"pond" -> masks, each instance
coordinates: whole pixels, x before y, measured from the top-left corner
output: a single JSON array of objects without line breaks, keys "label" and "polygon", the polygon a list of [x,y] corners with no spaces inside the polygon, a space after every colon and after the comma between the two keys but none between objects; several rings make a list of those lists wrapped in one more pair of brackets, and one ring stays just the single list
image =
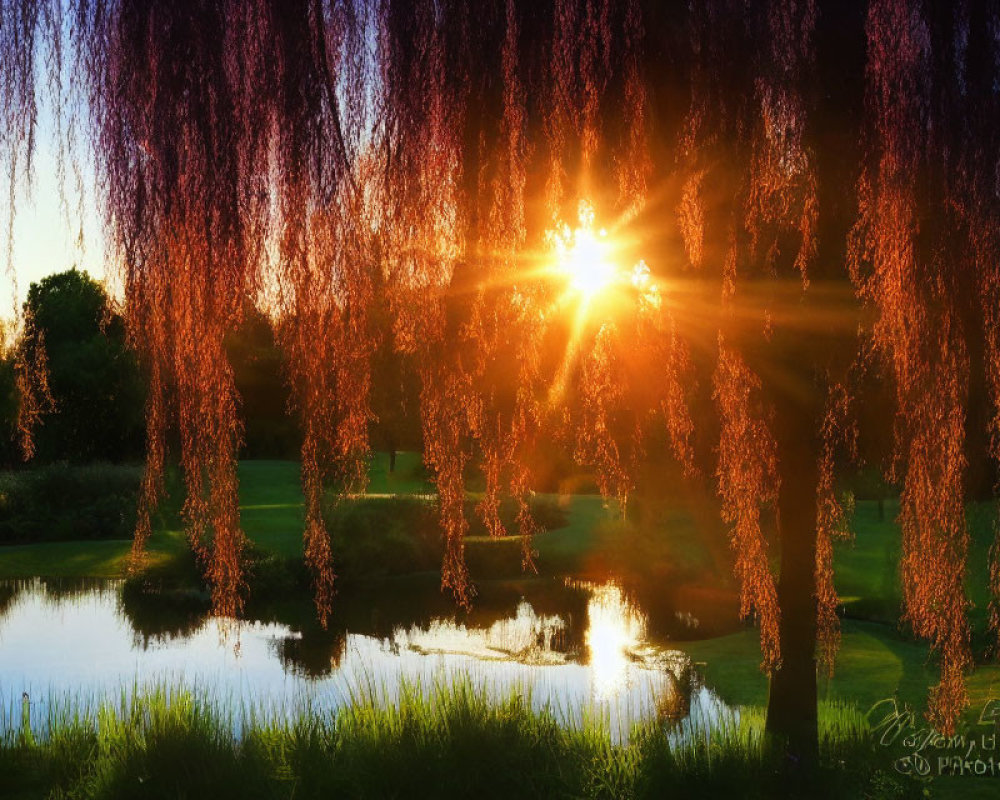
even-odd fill
[{"label": "pond", "polygon": [[569,725],[587,716],[605,721],[614,740],[625,740],[633,723],[647,718],[717,720],[730,712],[701,681],[697,666],[670,642],[698,630],[699,621],[689,613],[674,613],[667,624],[651,625],[649,616],[616,583],[558,579],[539,579],[482,585],[473,611],[460,613],[427,581],[399,582],[339,596],[329,630],[321,629],[309,611],[292,606],[270,610],[238,624],[209,617],[199,597],[134,595],[119,581],[68,582],[36,579],[0,582],[0,697],[9,719],[20,719],[23,693],[27,693],[34,727],[51,711],[50,703],[91,704],[145,687],[165,686],[194,689],[238,709],[279,713],[297,709],[334,710],[358,696],[372,694],[382,702],[393,702],[404,684],[429,688],[465,676],[492,696],[526,692],[536,710],[546,706]]}]

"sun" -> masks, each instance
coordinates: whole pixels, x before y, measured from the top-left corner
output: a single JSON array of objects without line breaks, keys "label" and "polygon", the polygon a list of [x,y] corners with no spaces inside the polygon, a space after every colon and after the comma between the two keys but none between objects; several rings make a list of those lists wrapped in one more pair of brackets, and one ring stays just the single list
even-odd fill
[{"label": "sun", "polygon": [[620,279],[620,270],[613,257],[613,248],[604,229],[594,230],[594,210],[587,202],[581,202],[579,213],[579,226],[573,230],[566,226],[552,234],[555,248],[557,270],[568,280],[570,288],[581,295],[584,300],[590,300]]},{"label": "sun", "polygon": [[567,254],[567,261],[565,268],[570,277],[570,284],[574,289],[587,296],[595,295],[616,280],[618,267],[611,261],[606,238],[606,232],[602,230],[597,234],[585,228],[578,228],[574,234],[574,244]]}]

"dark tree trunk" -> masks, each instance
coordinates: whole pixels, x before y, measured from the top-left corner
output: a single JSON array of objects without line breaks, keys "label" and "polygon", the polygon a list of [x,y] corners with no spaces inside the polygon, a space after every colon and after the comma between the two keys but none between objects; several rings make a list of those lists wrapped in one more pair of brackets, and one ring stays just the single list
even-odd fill
[{"label": "dark tree trunk", "polygon": [[389,448],[389,468],[388,470],[390,474],[395,473],[396,459],[397,452],[395,448]]},{"label": "dark tree trunk", "polygon": [[767,711],[766,730],[774,745],[782,750],[793,766],[808,767],[816,763],[818,755],[815,574],[818,465],[816,401],[812,391],[788,392],[776,399],[775,431],[778,444],[779,469],[781,482],[778,501],[778,534],[780,549],[780,570],[777,590],[781,616],[780,632],[781,666],[771,676]]},{"label": "dark tree trunk", "polygon": [[[826,26],[815,42],[816,72],[803,89],[808,108],[807,140],[813,152],[819,183],[818,255],[808,265],[811,287],[791,306],[780,309],[787,324],[776,331],[768,385],[774,392],[774,432],[778,442],[780,485],[778,503],[780,642],[782,665],[770,678],[766,730],[775,745],[788,756],[788,766],[798,765],[805,772],[818,758],[815,572],[819,435],[826,390],[835,376],[845,377],[857,350],[857,305],[842,277],[846,243],[857,212],[854,195],[843,191],[844,180],[854,183],[858,175],[860,131],[864,110],[866,48],[865,25],[867,3],[857,0],[820,0],[820,14],[837,22]],[[795,275],[786,259],[783,276]],[[819,288],[824,285],[835,289],[826,295]],[[788,260],[795,247],[784,250]]]}]

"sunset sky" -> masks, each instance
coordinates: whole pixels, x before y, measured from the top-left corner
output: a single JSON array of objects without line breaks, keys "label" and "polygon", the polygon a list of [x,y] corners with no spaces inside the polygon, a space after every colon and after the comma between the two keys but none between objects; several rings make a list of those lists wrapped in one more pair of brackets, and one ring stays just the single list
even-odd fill
[{"label": "sunset sky", "polygon": [[[17,283],[17,303],[22,302],[31,283],[49,274],[77,267],[85,270],[99,280],[104,280],[104,241],[93,195],[94,183],[90,165],[85,163],[84,185],[83,248],[79,246],[77,240],[81,225],[76,192],[71,175],[67,181],[67,198],[70,218],[60,206],[60,196],[56,171],[58,147],[51,115],[45,107],[39,107],[34,183],[30,188],[22,181],[19,186],[20,193],[13,232],[13,248],[12,261]],[[6,274],[0,284],[0,319],[10,319],[14,309],[14,285]],[[9,206],[5,190],[0,206],[5,226],[8,216]]]}]

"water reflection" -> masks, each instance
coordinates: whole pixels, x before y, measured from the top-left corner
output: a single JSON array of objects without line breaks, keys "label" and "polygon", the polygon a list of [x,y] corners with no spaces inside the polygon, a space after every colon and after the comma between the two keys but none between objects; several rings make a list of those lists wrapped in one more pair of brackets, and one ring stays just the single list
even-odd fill
[{"label": "water reflection", "polygon": [[166,683],[202,689],[239,708],[295,709],[305,702],[318,709],[336,709],[367,686],[392,703],[404,682],[428,687],[462,675],[499,697],[526,690],[535,708],[549,708],[570,722],[595,713],[607,721],[615,739],[625,735],[632,722],[645,717],[684,718],[693,704],[711,717],[718,702],[700,686],[686,656],[650,636],[648,616],[614,583],[535,580],[481,586],[475,611],[460,615],[432,585],[403,583],[340,596],[332,627],[325,631],[315,623],[310,603],[262,611],[234,632],[207,614],[206,600],[196,595],[148,595],[126,591],[118,581],[61,583],[57,581],[0,582],[0,679],[6,707],[25,690],[34,698],[69,695],[77,700],[119,695],[131,688]]},{"label": "water reflection", "polygon": [[517,606],[514,616],[498,619],[486,628],[471,628],[452,619],[435,619],[425,628],[411,625],[408,629],[398,628],[393,632],[392,640],[396,647],[427,655],[463,655],[486,661],[500,661],[534,665],[566,663],[567,654],[563,648],[563,634],[566,628],[566,622],[559,616],[538,615],[529,603],[522,600]]},{"label": "water reflection", "polygon": [[144,649],[180,637],[192,636],[205,625],[210,615],[211,600],[208,593],[191,590],[168,590],[161,587],[148,587],[138,582],[127,582],[122,585],[118,599],[119,612],[130,621],[134,634],[135,646]]},{"label": "water reflection", "polygon": [[594,675],[594,692],[599,699],[606,700],[617,696],[626,686],[630,661],[641,641],[646,637],[646,618],[624,596],[621,589],[615,583],[600,585],[576,583],[589,589],[591,594],[588,604],[588,625],[586,631],[586,639],[590,662]]}]

